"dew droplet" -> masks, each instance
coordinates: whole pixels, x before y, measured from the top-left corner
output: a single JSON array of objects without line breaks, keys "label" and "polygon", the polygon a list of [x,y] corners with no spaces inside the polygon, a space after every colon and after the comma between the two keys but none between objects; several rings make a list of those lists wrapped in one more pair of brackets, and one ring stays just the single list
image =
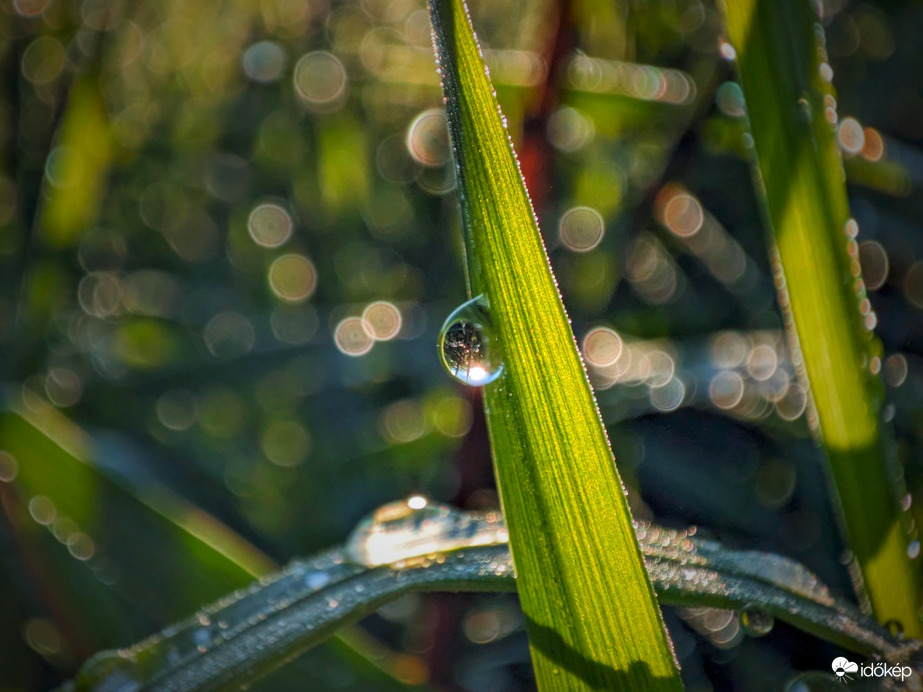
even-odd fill
[{"label": "dew droplet", "polygon": [[907,554],[910,559],[915,559],[920,556],[921,546],[920,541],[916,540],[910,542],[907,548]]},{"label": "dew droplet", "polygon": [[748,607],[743,610],[740,615],[740,622],[745,632],[752,637],[761,637],[767,635],[772,629],[774,625],[774,619],[772,615],[761,609]]},{"label": "dew droplet", "polygon": [[453,377],[464,384],[474,386],[483,386],[497,379],[502,372],[503,367],[499,344],[489,314],[486,299],[481,295],[458,307],[446,320],[440,333],[440,355],[444,366]]},{"label": "dew droplet", "polygon": [[903,626],[899,620],[893,619],[886,622],[884,626],[894,637],[898,639],[902,639],[904,635],[904,630]]},{"label": "dew droplet", "polygon": [[732,61],[736,59],[737,55],[736,51],[733,45],[720,38],[718,50],[721,57],[728,61]]},{"label": "dew droplet", "polygon": [[316,571],[308,574],[305,579],[307,586],[311,589],[316,591],[322,588],[328,584],[330,580],[330,576],[328,573],[321,571]]},{"label": "dew droplet", "polygon": [[96,690],[100,692],[133,692],[140,690],[143,678],[140,668],[135,661],[114,651],[103,651],[94,656],[82,667],[77,679],[77,688]]},{"label": "dew droplet", "polygon": [[503,516],[499,511],[480,514],[462,512],[443,504],[431,502],[419,494],[404,500],[384,505],[360,522],[354,530],[346,544],[346,552],[355,563],[372,567],[404,561],[468,547],[501,544],[509,540]]}]

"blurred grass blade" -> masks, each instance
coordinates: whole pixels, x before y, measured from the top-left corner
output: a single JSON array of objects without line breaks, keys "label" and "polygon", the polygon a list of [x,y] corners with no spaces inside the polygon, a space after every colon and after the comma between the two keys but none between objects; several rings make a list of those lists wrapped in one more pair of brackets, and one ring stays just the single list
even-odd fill
[{"label": "blurred grass blade", "polygon": [[[168,490],[147,483],[143,489],[112,478],[88,461],[95,456],[93,440],[57,410],[47,406],[34,410],[17,406],[14,410],[0,411],[0,448],[16,462],[15,478],[0,485],[0,499],[8,513],[13,505],[21,507],[24,517],[14,529],[36,531],[35,545],[48,547],[24,562],[31,571],[30,577],[54,596],[52,614],[79,643],[78,652],[83,655],[138,637],[137,624],[117,607],[119,597],[135,605],[132,614],[161,623],[182,618],[191,611],[275,569],[273,561],[205,511],[192,506]],[[359,633],[343,630],[330,645],[337,658],[349,660],[348,668],[377,689],[407,689],[386,669],[388,661],[374,661]],[[77,551],[87,545],[93,546],[91,557]]]},{"label": "blurred grass blade", "polygon": [[90,660],[78,674],[76,691],[106,690],[118,680],[134,680],[143,690],[181,692],[237,689],[256,680],[329,638],[340,628],[371,613],[388,602],[410,591],[507,591],[515,589],[509,555],[504,546],[491,546],[451,554],[438,561],[419,562],[402,570],[386,566],[371,569],[348,561],[344,549],[334,549],[304,561],[295,561],[278,574],[263,579],[244,591],[201,610],[193,617],[131,648],[113,652],[103,652]]},{"label": "blurred grass blade", "polygon": [[850,219],[841,157],[835,140],[836,108],[821,24],[813,14],[813,4],[802,0],[737,0],[723,4],[729,38],[736,51],[739,76],[746,101],[758,171],[757,187],[772,230],[781,301],[792,340],[799,346],[816,413],[814,428],[826,452],[842,518],[873,609],[880,622],[896,621],[911,636],[923,636],[920,618],[921,572],[908,555],[909,514],[900,510],[897,483],[903,473],[888,454],[880,417],[883,393],[877,372],[881,369],[880,346],[872,334],[876,318],[869,305],[859,265],[856,222]]},{"label": "blurred grass blade", "polygon": [[512,147],[463,0],[431,0],[430,7],[456,166],[472,294],[485,294],[504,354],[502,378],[485,388],[486,409],[501,500],[507,518],[536,675],[541,690],[602,688],[614,690],[678,689],[682,686],[662,619],[636,540],[624,493],[588,381],[548,261]]},{"label": "blurred grass blade", "polygon": [[[189,619],[133,647],[117,652],[104,652],[86,665],[78,677],[77,690],[101,690],[121,677],[137,681],[146,689],[179,691],[214,690],[251,683],[287,661],[322,642],[344,624],[361,618],[388,602],[410,591],[510,591],[517,587],[509,551],[503,541],[502,520],[440,507],[429,517],[409,515],[405,520],[389,523],[386,534],[370,532],[376,553],[356,548],[355,535],[364,536],[362,523],[347,545],[289,565],[284,570],[202,610]],[[863,655],[897,659],[908,653],[915,643],[901,643],[851,605],[835,597],[801,564],[771,553],[729,551],[717,544],[692,538],[689,533],[642,524],[637,533],[659,599],[672,605],[733,609],[771,624],[773,617]],[[389,543],[392,564],[365,566],[362,557],[381,556],[381,542]],[[386,515],[394,516],[395,505],[388,505]]]},{"label": "blurred grass blade", "polygon": [[70,92],[68,105],[46,171],[45,195],[40,214],[40,226],[43,237],[51,247],[62,247],[73,243],[91,226],[98,216],[116,146],[97,81],[99,76],[93,71],[76,80]]},{"label": "blurred grass blade", "polygon": [[[172,619],[241,585],[272,568],[272,561],[209,516],[164,489],[130,492],[84,460],[93,457],[90,437],[51,407],[41,412],[23,410],[0,412],[0,438],[4,450],[16,460],[18,469],[13,485],[23,502],[34,505],[39,499],[49,518],[67,519],[73,534],[88,536],[94,547],[88,565],[118,572],[118,589],[134,602],[151,605],[151,614]],[[175,587],[164,591],[160,585],[174,581],[177,572],[185,576]],[[111,516],[123,517],[119,525],[109,521]],[[158,559],[161,550],[170,560]]]}]

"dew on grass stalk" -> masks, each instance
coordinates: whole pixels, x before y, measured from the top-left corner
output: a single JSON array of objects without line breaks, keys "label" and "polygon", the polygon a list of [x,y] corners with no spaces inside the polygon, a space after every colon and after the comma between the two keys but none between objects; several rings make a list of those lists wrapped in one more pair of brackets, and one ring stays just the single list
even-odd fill
[{"label": "dew on grass stalk", "polygon": [[509,540],[503,516],[499,511],[478,514],[463,512],[442,504],[429,501],[426,497],[415,495],[404,500],[387,504],[377,509],[357,525],[346,545],[346,553],[355,563],[372,567],[420,558],[461,548],[501,544]]},{"label": "dew on grass stalk", "polygon": [[752,637],[761,637],[767,635],[772,629],[774,625],[774,620],[773,616],[760,608],[752,607],[747,607],[740,613],[740,622],[745,632]]},{"label": "dew on grass stalk", "polygon": [[902,639],[904,635],[904,628],[902,624],[899,620],[895,619],[891,619],[885,623],[885,627],[895,638]]},{"label": "dew on grass stalk", "polygon": [[441,360],[449,374],[462,383],[471,386],[483,386],[497,379],[502,372],[503,366],[500,346],[488,310],[486,299],[481,295],[463,304],[449,315],[440,331],[439,348]]},{"label": "dew on grass stalk", "polygon": [[134,692],[140,689],[143,678],[138,664],[130,658],[113,651],[104,651],[94,657],[84,665],[77,679],[77,690],[94,690],[100,692]]}]

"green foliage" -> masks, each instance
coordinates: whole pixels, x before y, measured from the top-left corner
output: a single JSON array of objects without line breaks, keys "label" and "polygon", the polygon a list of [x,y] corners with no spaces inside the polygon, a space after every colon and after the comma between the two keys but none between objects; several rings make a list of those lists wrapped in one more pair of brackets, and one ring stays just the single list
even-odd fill
[{"label": "green foliage", "polygon": [[858,225],[849,213],[841,156],[836,139],[837,111],[823,30],[807,2],[752,0],[724,4],[730,40],[736,46],[740,80],[746,101],[758,174],[757,185],[772,233],[780,301],[810,385],[815,432],[824,447],[849,543],[861,570],[860,595],[866,592],[880,622],[896,621],[910,636],[923,636],[921,571],[908,555],[908,517],[900,508],[904,484],[891,451],[888,431],[882,425],[881,347],[872,331],[877,321],[869,302],[859,263]]},{"label": "green foliage", "polygon": [[507,521],[538,684],[545,690],[611,689],[616,690],[674,689],[681,686],[666,631],[637,545],[626,500],[590,386],[552,274],[524,184],[463,0],[434,1],[430,5],[456,166],[471,293],[485,295],[503,354],[504,367],[500,380],[485,387],[485,403],[501,502]]},{"label": "green foliage", "polygon": [[[405,594],[424,591],[501,591],[518,589],[512,558],[505,545],[496,537],[488,544],[456,549],[451,544],[459,539],[455,526],[478,525],[482,518],[449,512],[442,519],[444,526],[423,549],[412,542],[393,554],[395,563],[369,567],[356,560],[352,543],[288,565],[284,570],[197,612],[193,617],[121,652],[103,652],[85,665],[78,677],[76,692],[105,689],[123,675],[153,690],[168,689],[183,692],[229,689],[253,682],[297,655],[318,645],[347,623],[357,620]],[[665,605],[724,608],[737,611],[744,626],[763,636],[772,629],[774,617],[861,654],[897,661],[907,657],[912,650],[827,589],[815,576],[796,562],[767,553],[729,551],[715,543],[692,538],[686,533],[644,524],[638,527],[640,543],[659,601]],[[391,534],[410,538],[420,530],[418,521],[411,513],[403,526],[390,525]],[[463,540],[471,541],[472,533],[467,531]],[[363,524],[356,531],[363,538]]]},{"label": "green foliage", "polygon": [[[341,543],[361,515],[393,498],[419,492],[466,509],[496,509],[499,505],[480,393],[451,382],[434,352],[440,324],[464,299],[455,177],[425,0],[205,1],[194,3],[14,0],[0,14],[0,687],[36,692],[69,680],[94,652],[141,640],[276,564]],[[497,1],[473,3],[473,18],[543,232],[543,240],[610,438],[634,516],[665,526],[695,526],[733,550],[758,550],[795,558],[842,596],[854,588],[805,407],[805,391],[786,341],[749,168],[752,151],[742,94],[723,43],[721,12],[710,0]],[[850,208],[860,227],[857,250],[882,345],[883,413],[896,432],[897,473],[908,483],[902,516],[922,527],[923,253],[919,99],[920,15],[915,3],[826,2],[825,29]],[[535,686],[524,620],[514,593],[426,594],[399,599],[334,639],[257,683],[255,690],[390,690],[404,686],[530,692]],[[767,637],[750,638],[728,611],[663,607],[688,689],[783,688],[806,668],[827,666],[832,645],[780,623]],[[796,51],[794,30],[779,43],[785,55],[814,57],[812,36]],[[918,568],[918,534],[907,520],[908,560]]]}]

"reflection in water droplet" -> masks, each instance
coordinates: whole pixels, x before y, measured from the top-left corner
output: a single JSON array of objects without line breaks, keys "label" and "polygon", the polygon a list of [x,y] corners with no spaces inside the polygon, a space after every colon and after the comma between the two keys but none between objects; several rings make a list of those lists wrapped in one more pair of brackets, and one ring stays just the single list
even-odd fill
[{"label": "reflection in water droplet", "polygon": [[115,652],[105,651],[95,656],[83,666],[77,680],[77,689],[90,689],[100,692],[134,692],[140,689],[143,678],[140,668],[136,662]]},{"label": "reflection in water droplet", "polygon": [[740,621],[746,633],[752,637],[761,637],[767,635],[772,629],[774,625],[774,619],[772,615],[758,608],[748,608],[740,613]]},{"label": "reflection in water droplet", "polygon": [[444,366],[453,377],[464,384],[475,386],[482,386],[494,381],[501,375],[503,367],[502,358],[484,296],[479,296],[459,306],[446,320],[440,334],[440,355]]},{"label": "reflection in water droplet", "polygon": [[503,516],[499,511],[477,514],[461,512],[445,505],[431,502],[421,495],[415,495],[403,501],[386,504],[359,523],[347,542],[346,549],[348,555],[356,563],[372,567],[468,547],[500,544],[507,541],[508,536]]}]

